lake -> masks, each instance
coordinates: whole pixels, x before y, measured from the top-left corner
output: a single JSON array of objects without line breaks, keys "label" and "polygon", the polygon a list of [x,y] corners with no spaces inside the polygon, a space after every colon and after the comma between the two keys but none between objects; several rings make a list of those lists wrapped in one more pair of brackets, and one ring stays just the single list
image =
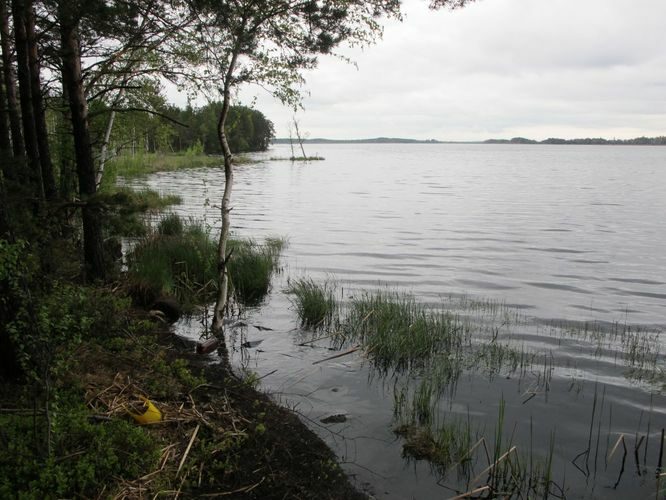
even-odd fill
[{"label": "lake", "polygon": [[[661,430],[666,426],[665,365],[666,289],[666,195],[666,147],[409,144],[394,145],[307,145],[305,151],[327,159],[302,164],[270,159],[290,156],[289,146],[275,146],[256,164],[237,166],[233,196],[232,226],[237,234],[258,239],[276,234],[289,238],[282,269],[264,306],[248,311],[243,326],[231,330],[238,369],[251,369],[261,377],[262,386],[284,404],[295,408],[336,451],[350,474],[377,498],[447,498],[474,486],[456,466],[443,473],[427,461],[404,457],[403,439],[394,435],[397,387],[412,395],[425,373],[379,372],[362,352],[312,365],[333,353],[327,340],[299,346],[319,334],[303,330],[284,290],[288,279],[303,277],[336,283],[343,303],[368,290],[393,290],[409,293],[426,306],[454,311],[470,325],[481,343],[498,338],[522,357],[517,365],[467,367],[438,397],[436,422],[467,421],[474,430],[474,444],[484,437],[491,454],[500,420],[507,451],[516,445],[515,457],[539,457],[552,463],[553,494],[589,498],[655,497]],[[184,202],[173,211],[207,221],[215,233],[224,178],[220,168],[158,173],[129,184],[180,195]],[[196,318],[177,325],[179,334],[197,337],[201,327]],[[472,477],[494,463],[475,448]],[[331,413],[345,413],[346,422],[322,424],[320,418]],[[263,341],[254,349],[239,348],[246,340]]]}]

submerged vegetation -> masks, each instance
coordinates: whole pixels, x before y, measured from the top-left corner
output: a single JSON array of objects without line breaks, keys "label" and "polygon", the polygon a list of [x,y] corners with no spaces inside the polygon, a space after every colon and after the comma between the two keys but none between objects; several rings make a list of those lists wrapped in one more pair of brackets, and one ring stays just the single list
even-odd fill
[{"label": "submerged vegetation", "polygon": [[[303,328],[312,331],[316,338],[303,346],[328,337],[343,356],[359,351],[369,360],[372,376],[381,376],[386,390],[393,393],[394,431],[403,441],[403,455],[410,460],[427,460],[440,478],[437,483],[464,497],[565,497],[568,489],[566,473],[559,478],[563,465],[554,454],[557,445],[556,428],[530,417],[529,428],[515,423],[510,435],[506,435],[505,399],[500,393],[497,420],[491,433],[487,426],[488,421],[476,413],[452,411],[461,377],[487,377],[488,381],[516,379],[520,392],[512,410],[517,412],[536,397],[547,399],[554,390],[580,391],[583,383],[566,353],[536,350],[527,340],[535,331],[546,338],[555,336],[554,345],[572,342],[581,357],[617,365],[627,379],[640,381],[647,391],[664,391],[664,370],[661,333],[625,324],[586,323],[559,325],[537,323],[503,303],[466,297],[444,300],[439,305],[423,304],[409,294],[383,289],[368,292],[356,291],[347,300],[327,281],[321,284],[311,279],[290,280],[287,290]],[[625,472],[629,434],[614,429],[612,404],[604,403],[605,395],[595,384],[587,447],[583,453],[568,459],[588,477],[604,455],[607,468],[615,455],[613,467],[621,465],[615,488]],[[654,438],[660,432],[651,423],[656,416],[651,405],[649,412],[639,414],[635,437],[635,462],[639,475],[659,479],[660,467],[654,460],[666,444]],[[322,322],[320,311],[327,311],[329,320]],[[488,409],[480,408],[475,411],[488,416]],[[324,324],[327,336],[316,331]]]}]

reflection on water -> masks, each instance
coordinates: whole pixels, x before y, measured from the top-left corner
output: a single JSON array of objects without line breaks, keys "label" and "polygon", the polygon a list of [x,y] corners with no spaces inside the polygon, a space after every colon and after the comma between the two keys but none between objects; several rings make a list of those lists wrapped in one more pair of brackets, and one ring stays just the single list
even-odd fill
[{"label": "reflection on water", "polygon": [[[424,498],[453,496],[448,487],[463,489],[454,471],[441,481],[425,461],[404,461],[401,457],[403,441],[394,435],[396,394],[418,391],[425,374],[379,373],[372,369],[372,353],[358,353],[315,365],[311,364],[330,355],[328,340],[298,346],[312,336],[298,328],[298,320],[283,292],[288,277],[306,275],[322,281],[334,274],[345,302],[365,289],[389,286],[412,293],[420,302],[437,307],[458,307],[468,317],[477,338],[493,336],[523,356],[517,366],[512,362],[491,371],[481,364],[466,367],[456,379],[455,388],[437,395],[436,421],[473,421],[475,432],[493,441],[500,406],[504,406],[504,436],[530,457],[549,457],[552,438],[553,480],[572,497],[622,498],[640,491],[653,496],[660,430],[666,425],[666,401],[663,395],[664,312],[666,303],[665,237],[659,226],[666,216],[664,148],[429,145],[337,145],[316,147],[327,161],[304,164],[271,161],[238,168],[232,222],[241,236],[287,235],[291,243],[285,252],[285,269],[266,305],[249,313],[248,326],[237,329],[238,343],[264,339],[256,348],[240,350],[238,359],[261,376],[275,371],[261,382],[282,401],[297,408],[348,463],[347,468],[379,498]],[[204,219],[214,228],[219,221],[215,205],[223,190],[221,170],[204,170],[158,174],[137,183],[182,196],[184,203],[175,211]],[[488,318],[488,307],[459,306],[463,296],[515,305],[501,308],[500,316]],[[349,416],[344,423],[323,424],[318,419],[338,411]],[[478,474],[488,463],[481,455],[475,466]],[[190,335],[198,335],[198,325],[193,321]]]}]

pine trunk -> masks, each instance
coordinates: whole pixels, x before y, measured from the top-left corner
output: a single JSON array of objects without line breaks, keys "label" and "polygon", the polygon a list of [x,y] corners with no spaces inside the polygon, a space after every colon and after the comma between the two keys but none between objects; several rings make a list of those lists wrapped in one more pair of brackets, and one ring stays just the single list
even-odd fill
[{"label": "pine trunk", "polygon": [[20,103],[26,154],[28,159],[29,171],[28,179],[37,197],[44,198],[44,191],[41,173],[33,104],[26,26],[26,3],[22,0],[12,0],[12,11],[14,23],[14,30]]},{"label": "pine trunk", "polygon": [[[8,125],[8,112],[6,103],[7,103],[4,83],[0,80],[0,154],[4,160],[12,156],[10,137]],[[10,163],[3,160],[2,167],[6,174],[6,166]],[[1,61],[0,66],[2,66]]]},{"label": "pine trunk", "polygon": [[21,127],[20,116],[18,110],[16,87],[16,82],[12,65],[11,35],[9,30],[8,13],[6,9],[6,0],[0,0],[0,41],[2,49],[3,75],[6,96],[7,110],[9,118],[13,155],[17,157],[23,156],[25,151]]},{"label": "pine trunk", "polygon": [[[68,7],[61,1],[59,14],[61,27],[61,50],[63,85],[69,100],[76,161],[77,174],[79,183],[79,193],[82,201],[89,202],[96,191],[95,172],[88,120],[88,107],[83,88],[79,42],[77,33],[78,23],[72,20],[67,11]],[[86,275],[88,279],[103,279],[105,275],[103,244],[99,209],[88,203],[82,208],[84,252]]]},{"label": "pine trunk", "polygon": [[45,107],[42,96],[42,92],[40,76],[40,68],[37,43],[37,39],[35,31],[35,16],[31,0],[26,0],[26,31],[28,47],[28,55],[30,70],[31,86],[33,109],[35,119],[36,137],[42,178],[44,191],[47,199],[54,199],[57,193],[53,167],[48,139],[48,132],[46,121]]}]

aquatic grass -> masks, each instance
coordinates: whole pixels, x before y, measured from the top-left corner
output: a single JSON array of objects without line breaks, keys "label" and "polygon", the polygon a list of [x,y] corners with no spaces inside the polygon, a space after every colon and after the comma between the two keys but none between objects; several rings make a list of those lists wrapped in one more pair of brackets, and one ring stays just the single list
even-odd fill
[{"label": "aquatic grass", "polygon": [[658,381],[666,367],[663,362],[662,350],[663,346],[663,331],[653,328],[632,325],[621,322],[606,323],[596,321],[592,322],[574,322],[546,323],[550,328],[550,335],[579,339],[590,343],[595,350],[594,355],[598,358],[605,357],[615,362],[624,364],[627,368],[625,375],[629,379],[645,381],[651,383]]},{"label": "aquatic grass", "polygon": [[[168,214],[159,221],[154,232],[139,242],[128,256],[128,275],[135,296],[143,303],[149,303],[161,295],[174,295],[188,309],[199,303],[213,300],[217,284],[217,244],[203,224],[192,220],[185,222],[176,214]],[[250,239],[231,239],[228,244],[232,256],[228,268],[231,286],[231,294],[241,306],[258,305],[269,291],[272,275],[278,268],[280,252],[286,244],[286,239],[273,237],[264,246]]]},{"label": "aquatic grass", "polygon": [[272,258],[274,263],[274,267],[277,269],[281,255],[285,248],[288,246],[289,242],[287,238],[283,236],[279,236],[273,235],[274,236],[269,236],[264,239],[264,246],[265,250]]},{"label": "aquatic grass", "polygon": [[161,218],[157,226],[157,230],[158,234],[166,236],[175,236],[182,235],[185,229],[185,226],[181,218],[177,214],[171,213],[167,214]]},{"label": "aquatic grass", "polygon": [[115,185],[118,176],[133,178],[161,171],[173,171],[193,168],[222,166],[222,158],[218,156],[210,156],[203,154],[174,153],[170,154],[143,152],[135,155],[125,154],[114,157],[107,162],[102,182],[102,189]]},{"label": "aquatic grass", "polygon": [[295,307],[302,326],[313,329],[322,328],[328,328],[333,322],[335,314],[337,310],[337,304],[335,298],[335,286],[328,282],[321,284],[315,283],[311,278],[299,278],[301,279],[290,280],[286,291],[290,296],[290,301]]},{"label": "aquatic grass", "polygon": [[269,160],[272,161],[282,161],[301,162],[318,161],[322,161],[326,158],[319,156],[291,156],[289,157],[270,157]]},{"label": "aquatic grass", "polygon": [[147,227],[144,221],[143,214],[154,214],[166,207],[181,203],[181,198],[175,195],[162,195],[156,191],[148,189],[136,191],[129,188],[113,188],[96,194],[90,202],[100,206],[106,237],[125,236],[144,236],[147,232]]},{"label": "aquatic grass", "polygon": [[537,353],[529,352],[523,347],[519,349],[509,344],[497,342],[495,339],[491,341],[479,343],[476,348],[472,356],[474,360],[473,366],[484,366],[488,374],[492,376],[499,373],[503,370],[513,373],[517,371],[524,373],[533,363]]},{"label": "aquatic grass", "polygon": [[[196,304],[212,299],[216,284],[216,263],[217,245],[202,225],[191,221],[174,234],[156,232],[141,240],[127,256],[128,276],[134,297],[143,303],[150,303],[161,295],[174,295],[186,309],[190,309]],[[168,217],[162,229],[176,225],[173,216]]]},{"label": "aquatic grass", "polygon": [[262,303],[269,291],[273,274],[279,270],[279,259],[282,251],[286,244],[286,239],[273,237],[266,240],[266,243],[262,245],[251,239],[233,239],[227,244],[231,254],[228,269],[232,294],[239,305],[244,306],[256,306]]},{"label": "aquatic grass", "polygon": [[345,337],[363,344],[368,354],[378,366],[386,368],[402,369],[421,365],[436,352],[449,352],[457,350],[464,339],[464,330],[461,324],[453,314],[440,310],[432,310],[419,303],[410,295],[384,291],[366,293],[360,298],[352,300],[342,328]]}]

